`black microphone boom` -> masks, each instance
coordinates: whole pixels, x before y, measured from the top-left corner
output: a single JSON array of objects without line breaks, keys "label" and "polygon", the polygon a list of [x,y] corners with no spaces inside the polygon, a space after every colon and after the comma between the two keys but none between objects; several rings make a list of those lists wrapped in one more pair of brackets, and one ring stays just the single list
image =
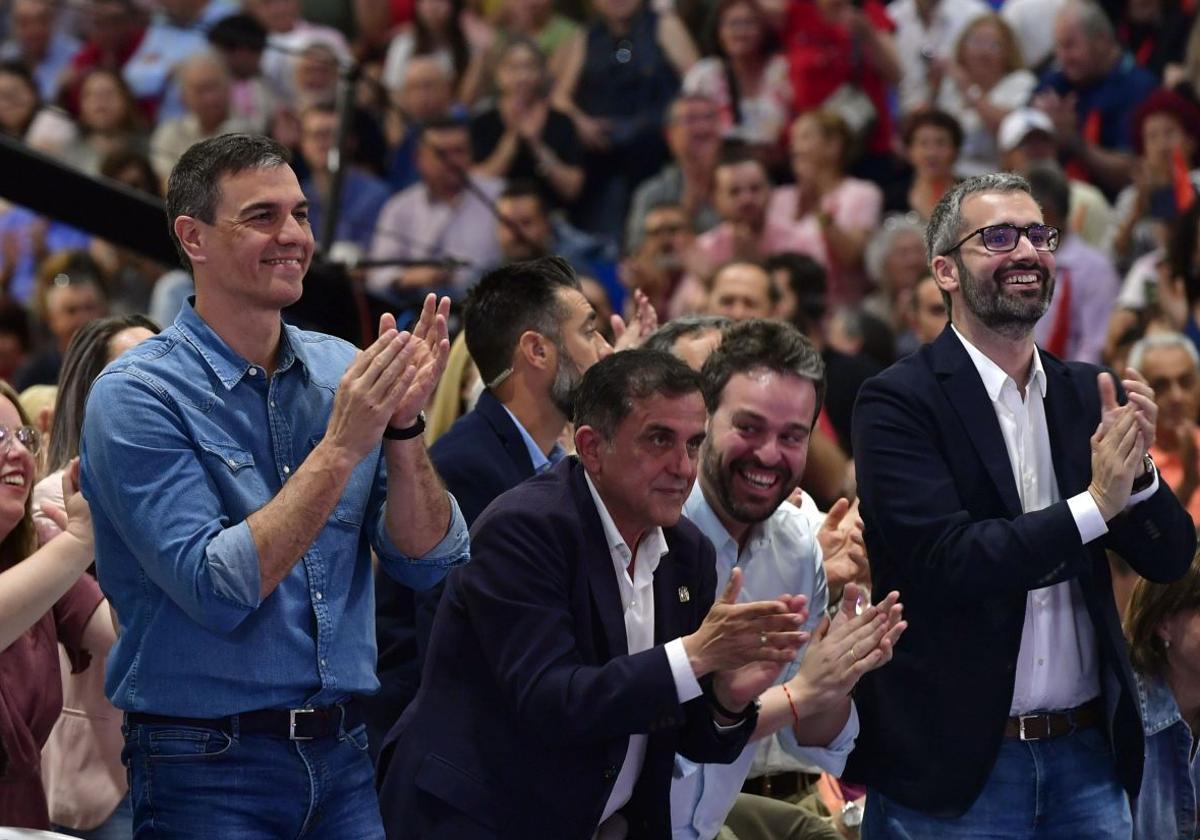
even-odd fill
[{"label": "black microphone boom", "polygon": [[168,233],[164,202],[108,179],[93,177],[33,149],[16,139],[0,134],[0,183],[0,196],[14,203],[170,266],[178,266],[178,257]]}]

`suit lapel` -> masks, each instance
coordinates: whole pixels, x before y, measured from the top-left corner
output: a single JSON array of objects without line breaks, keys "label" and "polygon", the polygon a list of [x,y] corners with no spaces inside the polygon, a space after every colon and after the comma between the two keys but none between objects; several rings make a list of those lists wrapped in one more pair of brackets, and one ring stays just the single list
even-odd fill
[{"label": "suit lapel", "polygon": [[480,396],[475,409],[491,426],[506,453],[514,466],[525,479],[534,476],[534,471],[528,450],[519,430],[505,408],[489,391],[485,390]]},{"label": "suit lapel", "polygon": [[570,457],[560,462],[559,468],[570,469],[570,485],[579,511],[581,524],[580,553],[596,613],[602,626],[610,658],[628,654],[628,641],[625,629],[622,603],[611,554],[598,511],[584,477],[585,470],[575,457]]},{"label": "suit lapel", "polygon": [[1068,499],[1087,486],[1087,469],[1090,464],[1090,430],[1085,426],[1086,410],[1073,383],[1070,370],[1053,356],[1042,354],[1047,380],[1047,391],[1044,403],[1057,485],[1061,499]]},{"label": "suit lapel", "polygon": [[1003,437],[995,411],[978,371],[962,344],[948,325],[941,335],[929,348],[933,369],[939,380],[950,404],[959,416],[970,440],[998,491],[1010,516],[1014,517],[1023,513]]},{"label": "suit lapel", "polygon": [[672,549],[669,529],[664,529],[668,542],[668,552],[662,556],[654,574],[653,585],[653,593],[655,610],[654,621],[654,642],[658,646],[681,636],[676,627],[679,616],[680,591],[676,583],[677,578],[675,565],[672,561],[674,554]]}]

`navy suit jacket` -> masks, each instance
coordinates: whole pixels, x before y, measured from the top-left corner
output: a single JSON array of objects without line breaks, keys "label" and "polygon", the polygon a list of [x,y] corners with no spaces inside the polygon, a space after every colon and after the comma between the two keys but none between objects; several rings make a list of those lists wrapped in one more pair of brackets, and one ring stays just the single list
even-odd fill
[{"label": "navy suit jacket", "polygon": [[476,840],[480,838],[591,838],[623,762],[631,733],[649,735],[645,761],[630,802],[623,809],[632,838],[669,838],[669,794],[674,752],[698,762],[732,762],[748,739],[754,721],[722,734],[714,727],[711,709],[702,697],[681,705],[663,644],[697,629],[715,598],[715,556],[710,542],[686,519],[664,530],[669,549],[654,573],[655,647],[629,656],[620,597],[608,544],[582,468],[573,457],[497,498],[472,529],[472,563],[450,579],[439,610],[419,692],[384,744],[379,768],[381,807],[388,836],[437,840]]},{"label": "navy suit jacket", "polygon": [[870,785],[903,805],[943,816],[961,816],[977,798],[995,762],[1012,699],[1028,591],[1076,578],[1096,632],[1103,699],[1120,782],[1132,796],[1140,788],[1143,742],[1136,692],[1113,596],[1105,549],[1121,554],[1140,575],[1161,583],[1179,578],[1189,566],[1195,546],[1195,527],[1164,481],[1152,497],[1111,520],[1107,535],[1084,546],[1065,500],[1087,488],[1091,475],[1090,437],[1101,419],[1096,367],[1041,354],[1047,381],[1044,405],[1060,501],[1040,511],[1023,513],[997,418],[978,371],[949,326],[938,339],[867,382],[860,393],[853,422],[858,484],[876,598],[899,589],[909,625],[888,665],[861,680],[855,696],[863,727],[845,777]]}]

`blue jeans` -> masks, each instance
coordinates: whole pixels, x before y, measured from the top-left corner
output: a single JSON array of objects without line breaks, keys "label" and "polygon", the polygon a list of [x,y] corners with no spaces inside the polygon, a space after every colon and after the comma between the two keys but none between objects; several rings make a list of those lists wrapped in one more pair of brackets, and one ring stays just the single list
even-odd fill
[{"label": "blue jeans", "polygon": [[344,838],[348,840],[383,840],[384,836],[364,724],[325,738],[299,741],[268,735],[238,733],[236,723],[229,733],[220,729],[170,724],[126,724],[122,759],[129,772],[135,840],[154,838],[237,838],[241,840],[275,840],[281,838]]},{"label": "blue jeans", "polygon": [[1044,840],[1107,840],[1129,840],[1133,831],[1128,797],[1117,780],[1113,755],[1106,734],[1096,727],[1055,739],[1032,741],[1004,738],[997,759],[981,794],[965,814],[957,818],[939,818],[899,805],[873,790],[869,791],[861,834],[862,840],[970,840],[988,838]]}]

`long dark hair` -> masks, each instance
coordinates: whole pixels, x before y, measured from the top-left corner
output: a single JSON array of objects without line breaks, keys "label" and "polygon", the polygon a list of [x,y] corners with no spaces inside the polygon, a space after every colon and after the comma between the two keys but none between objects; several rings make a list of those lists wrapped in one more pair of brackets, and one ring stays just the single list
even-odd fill
[{"label": "long dark hair", "polygon": [[[456,81],[460,80],[468,65],[470,57],[470,49],[460,24],[459,19],[464,9],[463,0],[451,0],[451,14],[447,26],[446,37],[449,45],[454,66]],[[428,29],[421,17],[414,12],[413,23],[414,31],[414,54],[418,55],[434,53],[438,46],[436,34]]]},{"label": "long dark hair", "polygon": [[708,19],[706,31],[707,54],[719,57],[729,92],[730,107],[734,123],[740,125],[743,121],[741,102],[742,96],[729,58],[720,42],[720,24],[725,14],[732,8],[743,5],[750,8],[758,20],[760,35],[759,50],[765,56],[769,56],[775,49],[774,35],[765,14],[757,0],[719,0],[713,7]]},{"label": "long dark hair", "polygon": [[65,354],[58,382],[58,389],[45,469],[49,473],[64,468],[70,460],[78,454],[87,395],[93,382],[109,361],[109,344],[116,335],[129,328],[146,328],[157,335],[159,327],[148,318],[139,314],[103,318],[89,322],[79,329],[71,341]]}]

